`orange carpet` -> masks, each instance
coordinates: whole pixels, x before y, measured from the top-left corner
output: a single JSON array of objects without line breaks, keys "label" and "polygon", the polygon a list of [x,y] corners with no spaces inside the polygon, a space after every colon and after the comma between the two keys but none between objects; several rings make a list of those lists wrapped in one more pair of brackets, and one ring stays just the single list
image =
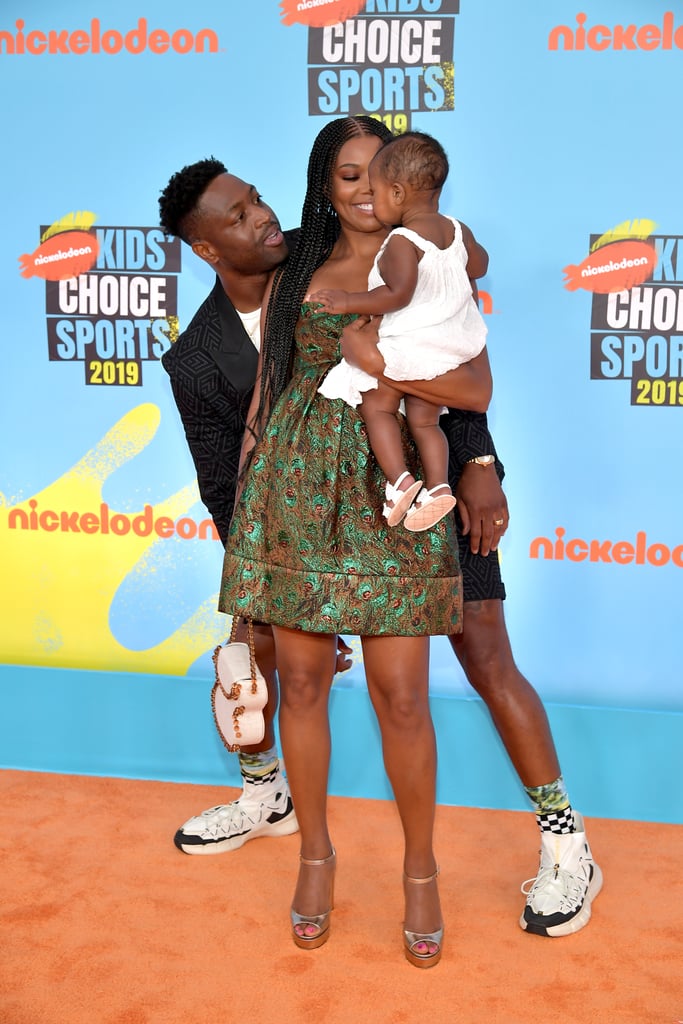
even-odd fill
[{"label": "orange carpet", "polygon": [[252,841],[235,853],[195,858],[178,853],[170,841],[177,826],[194,812],[227,799],[229,791],[202,786],[4,771],[0,775],[3,813],[1,897],[0,1024],[284,1024],[357,1024],[515,1024],[519,1022],[578,1024],[675,1024],[683,1019],[683,827],[591,819],[589,836],[606,878],[589,926],[575,936],[551,940],[524,934],[516,923],[524,902],[517,886],[537,869],[537,831],[532,814],[439,807],[437,843],[447,935],[442,963],[422,972],[406,963],[401,950],[400,831],[392,803],[332,797],[329,812],[339,860],[331,939],[321,950],[300,952],[289,939],[287,917],[295,877],[298,836]]}]

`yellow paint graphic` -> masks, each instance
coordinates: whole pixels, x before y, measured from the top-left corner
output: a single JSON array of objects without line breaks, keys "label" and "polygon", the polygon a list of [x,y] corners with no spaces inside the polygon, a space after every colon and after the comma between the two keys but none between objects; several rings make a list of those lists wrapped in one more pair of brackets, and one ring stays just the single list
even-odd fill
[{"label": "yellow paint graphic", "polygon": [[[127,649],[111,635],[108,612],[119,587],[155,543],[165,543],[155,534],[140,537],[130,530],[124,537],[102,532],[8,528],[9,514],[27,516],[36,509],[95,511],[101,508],[104,482],[117,470],[141,453],[152,440],[161,421],[158,406],[145,402],[127,413],[68,472],[31,498],[10,506],[0,494],[0,557],[4,569],[1,607],[3,640],[2,660],[7,663],[57,667],[184,675],[195,660],[225,637],[230,621],[216,611],[217,593],[206,599],[173,635],[143,651]],[[175,521],[198,501],[197,487],[195,482],[151,508],[154,520],[165,516]]]},{"label": "yellow paint graphic", "polygon": [[[166,316],[167,332],[168,339],[171,345],[175,344],[180,334],[179,319],[177,315],[169,315]],[[150,329],[155,321],[154,322],[154,318],[150,322]]]},{"label": "yellow paint graphic", "polygon": [[70,231],[89,231],[97,219],[97,215],[90,211],[72,211],[48,227],[41,237],[41,244],[49,238],[59,233]]},{"label": "yellow paint graphic", "polygon": [[444,90],[445,97],[441,109],[450,110],[454,110],[455,82],[455,71],[453,62],[444,61],[441,65],[443,73],[443,77],[442,86]]},{"label": "yellow paint graphic", "polygon": [[590,250],[591,253],[607,244],[628,239],[635,239],[644,240],[650,237],[657,226],[653,220],[643,218],[623,222],[602,235],[591,245]]}]

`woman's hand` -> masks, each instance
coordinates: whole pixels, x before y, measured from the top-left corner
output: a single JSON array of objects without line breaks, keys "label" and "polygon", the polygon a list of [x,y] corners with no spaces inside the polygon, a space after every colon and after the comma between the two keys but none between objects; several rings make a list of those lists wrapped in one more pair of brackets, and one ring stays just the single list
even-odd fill
[{"label": "woman's hand", "polygon": [[343,330],[341,337],[341,351],[344,358],[350,365],[356,367],[377,378],[381,377],[385,367],[385,362],[377,347],[378,335],[378,328],[381,318],[375,317],[360,316]]},{"label": "woman's hand", "polygon": [[[487,411],[492,393],[492,378],[487,352],[485,348],[478,356],[457,368],[429,381],[402,381],[397,384],[402,392],[414,395],[434,404],[446,405],[451,408],[483,413]],[[397,382],[382,378],[390,385],[396,388]]]},{"label": "woman's hand", "polygon": [[348,656],[352,654],[352,649],[343,639],[340,635],[337,635],[337,655],[335,673],[340,673],[346,671],[351,668],[353,663],[351,657]]}]

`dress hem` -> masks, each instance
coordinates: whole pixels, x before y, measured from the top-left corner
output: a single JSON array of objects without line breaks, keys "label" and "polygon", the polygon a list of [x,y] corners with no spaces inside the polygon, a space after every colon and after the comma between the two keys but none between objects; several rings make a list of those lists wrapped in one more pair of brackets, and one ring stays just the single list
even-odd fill
[{"label": "dress hem", "polygon": [[218,610],[226,614],[243,616],[273,625],[314,633],[371,636],[416,636],[451,635],[462,631],[462,597],[460,576],[366,576],[353,573],[310,571],[260,563],[248,558],[227,554]]}]

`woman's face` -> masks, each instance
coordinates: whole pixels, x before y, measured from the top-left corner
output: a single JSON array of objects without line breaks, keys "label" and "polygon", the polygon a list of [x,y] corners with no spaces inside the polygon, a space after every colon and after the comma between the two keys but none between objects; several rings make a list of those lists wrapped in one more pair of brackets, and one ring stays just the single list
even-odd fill
[{"label": "woman's face", "polygon": [[377,136],[363,135],[348,140],[340,149],[332,173],[330,188],[330,200],[339,218],[341,226],[349,229],[367,232],[377,231],[383,227],[374,215],[368,172],[370,162],[383,143]]}]

